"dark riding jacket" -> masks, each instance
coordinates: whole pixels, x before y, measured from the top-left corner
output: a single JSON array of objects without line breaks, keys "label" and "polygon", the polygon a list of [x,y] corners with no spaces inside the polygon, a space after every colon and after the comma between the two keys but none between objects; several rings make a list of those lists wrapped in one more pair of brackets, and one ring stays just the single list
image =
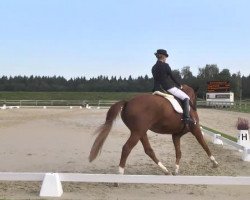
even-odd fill
[{"label": "dark riding jacket", "polygon": [[154,80],[154,85],[153,92],[156,91],[163,91],[164,93],[164,89],[166,91],[175,86],[175,84],[179,87],[181,87],[181,85],[174,77],[172,73],[172,71],[169,65],[168,64],[161,61],[157,61],[155,65],[152,68],[152,72]]}]

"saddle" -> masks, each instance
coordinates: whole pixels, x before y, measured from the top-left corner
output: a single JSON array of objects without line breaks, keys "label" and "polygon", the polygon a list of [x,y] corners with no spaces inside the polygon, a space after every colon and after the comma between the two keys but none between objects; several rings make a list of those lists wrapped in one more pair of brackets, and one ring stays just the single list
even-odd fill
[{"label": "saddle", "polygon": [[182,115],[183,111],[182,106],[181,107],[180,102],[178,102],[174,96],[170,94],[165,93],[158,91],[156,91],[152,94],[154,95],[158,95],[163,97],[168,100],[169,100],[169,101],[172,105],[174,109],[177,113],[181,113]]}]

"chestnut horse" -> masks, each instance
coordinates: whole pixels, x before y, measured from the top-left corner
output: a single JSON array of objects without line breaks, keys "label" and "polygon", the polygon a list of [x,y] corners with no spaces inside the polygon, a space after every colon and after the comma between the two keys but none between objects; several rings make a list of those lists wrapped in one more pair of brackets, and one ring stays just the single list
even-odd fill
[{"label": "chestnut horse", "polygon": [[204,139],[200,128],[198,115],[196,108],[196,94],[192,88],[184,84],[182,89],[190,98],[190,116],[197,122],[194,124],[185,125],[182,119],[182,114],[177,113],[173,108],[169,101],[159,95],[145,94],[139,95],[128,101],[121,101],[116,103],[111,106],[107,113],[105,122],[98,130],[98,135],[91,149],[89,157],[90,162],[94,160],[100,152],[103,145],[112,127],[113,121],[121,111],[121,117],[126,126],[131,130],[131,135],[123,147],[119,167],[119,173],[124,175],[124,172],[126,161],[131,151],[138,142],[141,141],[146,154],[159,166],[166,175],[171,174],[163,164],[157,158],[148,140],[147,131],[150,130],[156,133],[163,134],[172,134],[172,139],[174,144],[176,155],[176,163],[175,174],[179,174],[179,163],[181,158],[180,141],[181,136],[182,136],[188,132],[192,133],[203,148],[212,162],[214,167],[218,167],[218,164],[212,155]]}]

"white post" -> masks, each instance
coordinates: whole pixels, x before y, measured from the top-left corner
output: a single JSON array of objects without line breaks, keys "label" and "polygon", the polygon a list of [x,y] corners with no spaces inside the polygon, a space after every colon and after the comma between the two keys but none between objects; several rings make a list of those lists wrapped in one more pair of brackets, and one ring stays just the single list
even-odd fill
[{"label": "white post", "polygon": [[250,146],[246,147],[245,147],[242,154],[242,159],[243,161],[247,161],[250,162]]},{"label": "white post", "polygon": [[237,143],[243,146],[250,147],[250,142],[248,130],[240,130],[238,135],[238,139]]},{"label": "white post", "polygon": [[242,150],[238,150],[241,152],[242,152],[242,160],[245,161],[250,161],[250,142],[248,130],[239,130],[237,144],[238,144],[244,147],[243,153]]},{"label": "white post", "polygon": [[86,105],[86,109],[91,109],[91,105],[90,107],[87,103]]},{"label": "white post", "polygon": [[40,197],[60,197],[63,193],[63,191],[60,179],[58,173],[46,173],[43,181],[40,193]]},{"label": "white post", "polygon": [[217,137],[222,135],[220,134],[214,134],[213,139],[213,144],[223,145],[223,141]]}]

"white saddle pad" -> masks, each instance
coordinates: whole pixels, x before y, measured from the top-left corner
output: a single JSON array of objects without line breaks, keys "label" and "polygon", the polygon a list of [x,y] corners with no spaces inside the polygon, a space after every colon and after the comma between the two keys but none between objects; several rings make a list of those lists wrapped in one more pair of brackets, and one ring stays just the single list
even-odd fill
[{"label": "white saddle pad", "polygon": [[174,96],[169,94],[163,93],[159,91],[156,91],[152,94],[154,95],[158,95],[163,97],[170,101],[170,102],[172,105],[174,109],[177,113],[183,113],[183,110],[179,103],[174,97]]}]

